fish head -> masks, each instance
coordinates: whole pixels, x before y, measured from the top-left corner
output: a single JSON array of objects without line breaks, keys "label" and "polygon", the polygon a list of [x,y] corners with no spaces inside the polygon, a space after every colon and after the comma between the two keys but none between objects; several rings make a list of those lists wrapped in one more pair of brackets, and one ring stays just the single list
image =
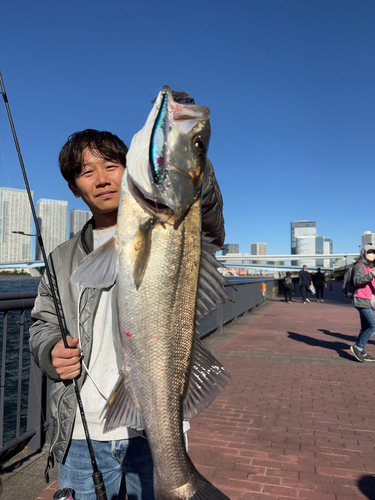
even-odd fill
[{"label": "fish head", "polygon": [[179,220],[184,215],[195,200],[200,196],[204,180],[207,154],[210,136],[209,108],[192,104],[183,104],[174,101],[171,90],[168,86],[164,86],[159,94],[143,128],[133,137],[127,157],[127,165],[126,172],[128,184],[134,196],[143,207],[157,218],[174,215],[175,220]]}]

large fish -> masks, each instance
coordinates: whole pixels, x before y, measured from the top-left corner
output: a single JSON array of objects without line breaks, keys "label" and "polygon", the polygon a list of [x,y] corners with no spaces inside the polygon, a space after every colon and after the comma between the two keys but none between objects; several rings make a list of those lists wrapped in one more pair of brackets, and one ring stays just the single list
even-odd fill
[{"label": "large fish", "polygon": [[207,107],[175,103],[171,91],[166,85],[160,92],[144,126],[133,138],[127,158],[127,167],[123,176],[116,234],[114,238],[90,255],[73,276],[73,280],[82,282],[84,286],[103,287],[116,281],[117,304],[122,343],[123,365],[118,382],[105,407],[106,430],[121,425],[145,430],[153,456],[155,496],[157,500],[185,499],[218,500],[228,498],[204,478],[195,468],[187,453],[183,436],[183,420],[189,420],[210,404],[219,392],[218,385],[224,386],[226,381],[221,374],[229,376],[223,367],[204,346],[197,336],[197,322],[219,302],[227,298],[214,254],[219,249],[212,244],[209,235],[201,234],[201,195],[206,166],[206,157],[210,136],[209,111]]}]

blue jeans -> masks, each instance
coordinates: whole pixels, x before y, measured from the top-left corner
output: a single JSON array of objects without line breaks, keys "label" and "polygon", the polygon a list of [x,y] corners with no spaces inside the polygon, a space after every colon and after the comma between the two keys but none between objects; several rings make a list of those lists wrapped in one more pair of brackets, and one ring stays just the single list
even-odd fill
[{"label": "blue jeans", "polygon": [[360,315],[361,329],[357,341],[355,345],[361,350],[365,353],[365,347],[367,343],[370,339],[375,333],[375,318],[373,309],[361,308],[356,307]]},{"label": "blue jeans", "polygon": [[[147,439],[140,437],[135,437],[125,440],[101,442],[97,441],[92,441],[96,461],[98,468],[102,474],[108,500],[120,500],[121,477],[124,475],[128,500],[154,500],[153,479],[153,464],[150,449]],[[92,500],[96,498],[92,476],[92,468],[86,440],[72,440],[66,457],[63,463],[59,463],[59,485],[60,489],[69,487],[75,489],[75,500]],[[124,492],[121,498],[125,498]]]}]

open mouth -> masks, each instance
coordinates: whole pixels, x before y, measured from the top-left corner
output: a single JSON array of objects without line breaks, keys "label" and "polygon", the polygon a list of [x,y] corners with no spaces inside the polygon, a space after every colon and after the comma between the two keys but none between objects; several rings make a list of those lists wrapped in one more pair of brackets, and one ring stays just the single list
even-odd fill
[{"label": "open mouth", "polygon": [[173,210],[166,205],[162,204],[157,201],[153,201],[148,198],[146,198],[140,190],[131,179],[128,175],[128,183],[129,189],[133,196],[144,209],[149,212],[153,215],[161,214],[166,215],[173,215]]}]

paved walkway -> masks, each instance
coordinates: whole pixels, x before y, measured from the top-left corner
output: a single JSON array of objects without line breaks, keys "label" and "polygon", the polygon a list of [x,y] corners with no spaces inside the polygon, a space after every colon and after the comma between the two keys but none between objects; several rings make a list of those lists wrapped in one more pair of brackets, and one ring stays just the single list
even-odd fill
[{"label": "paved walkway", "polygon": [[[326,290],[326,303],[316,303],[315,299],[304,306],[299,296],[289,305],[280,298],[268,302],[204,341],[224,363],[232,377],[216,401],[191,423],[189,434],[189,453],[194,463],[203,474],[233,500],[342,500],[375,499],[375,419],[373,412],[375,405],[374,363],[361,364],[355,361],[348,348],[355,341],[359,323],[358,312],[346,301],[337,285],[334,290]],[[37,470],[32,463],[22,468],[18,480],[20,491],[24,492],[27,480],[32,485]],[[5,481],[1,500],[34,500],[38,493],[28,497],[19,495],[9,496]],[[51,500],[58,483],[54,483],[36,499]],[[367,351],[375,357],[375,343],[371,341]]]}]

